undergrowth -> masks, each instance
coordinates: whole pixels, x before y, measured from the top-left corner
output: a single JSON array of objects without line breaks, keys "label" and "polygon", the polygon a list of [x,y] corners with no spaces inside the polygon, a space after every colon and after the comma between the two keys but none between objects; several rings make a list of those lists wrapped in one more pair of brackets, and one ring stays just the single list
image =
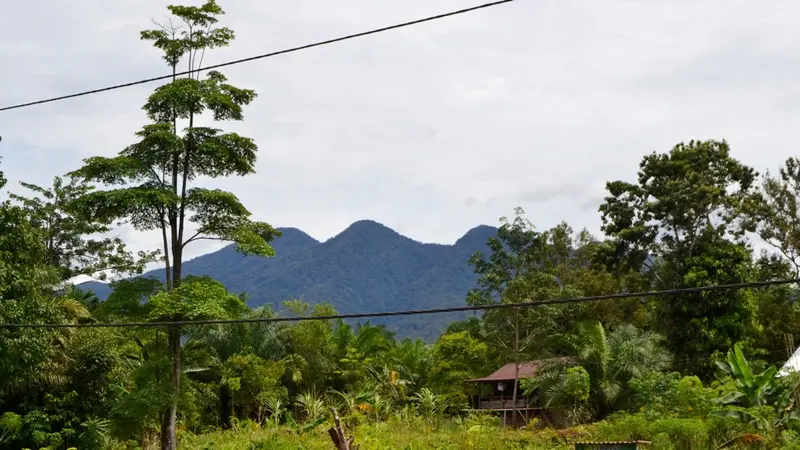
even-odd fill
[{"label": "undergrowth", "polygon": [[[495,418],[477,417],[441,421],[438,425],[418,419],[358,424],[348,429],[348,433],[353,432],[361,450],[450,450],[473,449],[564,450],[574,448],[571,444],[577,441],[622,440],[642,439],[652,441],[651,450],[727,449],[800,449],[800,438],[788,433],[776,441],[768,442],[753,438],[748,429],[733,423],[714,420],[667,418],[653,420],[640,414],[624,414],[597,423],[558,430],[542,427],[535,421],[528,426],[517,430],[500,427]],[[200,435],[182,434],[181,450],[329,450],[333,448],[327,432],[328,423],[306,431],[280,426],[261,427],[251,422],[243,422],[234,430],[212,432]]]}]

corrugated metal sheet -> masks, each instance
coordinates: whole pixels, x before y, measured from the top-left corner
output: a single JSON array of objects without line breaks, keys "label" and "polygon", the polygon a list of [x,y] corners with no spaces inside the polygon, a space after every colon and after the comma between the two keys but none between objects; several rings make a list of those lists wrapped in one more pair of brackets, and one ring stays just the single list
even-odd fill
[{"label": "corrugated metal sheet", "polygon": [[800,346],[792,355],[789,359],[782,367],[776,375],[780,377],[787,376],[792,372],[796,372],[800,373]]},{"label": "corrugated metal sheet", "polygon": [[[489,382],[510,381],[515,379],[515,363],[508,363],[493,373],[486,377],[467,380],[474,382]],[[534,377],[536,366],[537,366],[536,362],[530,362],[528,363],[520,363],[519,368],[519,379]]]}]

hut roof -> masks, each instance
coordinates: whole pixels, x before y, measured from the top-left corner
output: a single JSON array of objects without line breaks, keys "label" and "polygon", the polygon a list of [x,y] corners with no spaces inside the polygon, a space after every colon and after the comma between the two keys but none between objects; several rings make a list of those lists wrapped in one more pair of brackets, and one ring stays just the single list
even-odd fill
[{"label": "hut roof", "polygon": [[[466,380],[470,382],[490,382],[513,381],[515,378],[515,363],[512,362],[505,365],[493,373],[485,377]],[[519,375],[517,379],[530,378],[536,375],[537,369],[547,363],[561,361],[568,361],[572,358],[554,358],[550,359],[540,360],[519,363]]]}]

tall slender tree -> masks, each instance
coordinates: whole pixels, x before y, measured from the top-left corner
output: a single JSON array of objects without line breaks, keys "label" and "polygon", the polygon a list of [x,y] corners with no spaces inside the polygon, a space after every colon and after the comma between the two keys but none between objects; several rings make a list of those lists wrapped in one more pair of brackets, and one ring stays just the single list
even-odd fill
[{"label": "tall slender tree", "polygon": [[[139,140],[113,157],[96,157],[85,159],[83,167],[69,175],[105,186],[82,196],[74,202],[74,209],[95,220],[124,221],[139,230],[159,230],[161,235],[167,293],[174,293],[176,301],[181,301],[186,292],[179,291],[183,274],[184,250],[188,244],[201,240],[233,241],[241,253],[271,256],[275,253],[268,243],[278,232],[268,224],[251,220],[251,214],[232,192],[195,186],[200,177],[213,178],[254,173],[257,147],[252,139],[211,127],[198,125],[203,121],[243,121],[243,108],[256,98],[255,91],[234,87],[220,72],[210,71],[204,77],[198,69],[207,50],[227,46],[235,38],[232,29],[216,26],[224,12],[213,0],[209,0],[201,6],[168,6],[173,17],[157,29],[143,31],[140,36],[162,51],[164,59],[176,75],[181,62],[194,72],[182,77],[174,76],[172,81],[157,88],[143,107],[150,121],[137,134]],[[161,436],[162,450],[176,449],[177,395],[180,389],[181,365],[179,327],[172,327],[168,333],[168,344],[172,358],[171,382],[174,391],[170,409],[163,413]],[[200,317],[183,311],[180,317]]]}]

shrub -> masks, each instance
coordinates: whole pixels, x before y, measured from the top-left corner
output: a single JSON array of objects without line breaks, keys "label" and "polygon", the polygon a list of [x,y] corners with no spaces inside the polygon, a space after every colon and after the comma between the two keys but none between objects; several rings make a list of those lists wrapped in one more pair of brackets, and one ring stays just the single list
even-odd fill
[{"label": "shrub", "polygon": [[677,450],[704,448],[709,448],[710,441],[708,426],[705,420],[701,418],[688,418],[666,417],[653,420],[651,415],[640,413],[635,414],[617,413],[606,420],[597,423],[591,427],[594,437],[604,440],[647,440],[663,442],[671,442],[672,446],[665,447],[661,444],[663,448],[673,448]]},{"label": "shrub", "polygon": [[717,390],[708,387],[704,387],[699,378],[694,376],[682,376],[677,373],[651,373],[641,378],[632,380],[630,385],[634,395],[631,411],[646,413],[650,418],[661,417],[677,417],[681,418],[700,417],[705,417],[713,405],[712,401],[717,395]]}]

